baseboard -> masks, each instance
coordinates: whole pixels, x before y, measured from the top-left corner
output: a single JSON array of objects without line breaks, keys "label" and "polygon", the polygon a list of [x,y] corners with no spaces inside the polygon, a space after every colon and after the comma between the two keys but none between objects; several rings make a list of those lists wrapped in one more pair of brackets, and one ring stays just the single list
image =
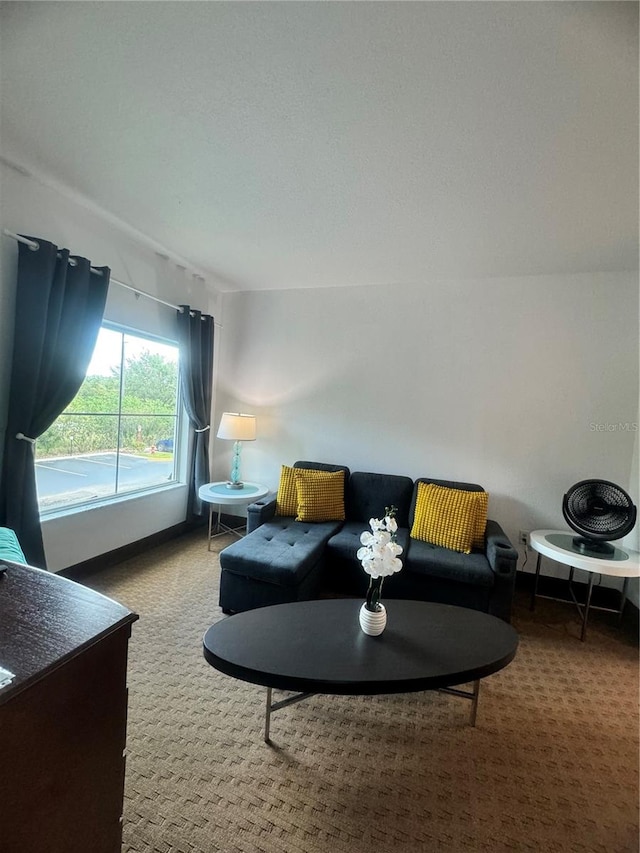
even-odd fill
[{"label": "baseboard", "polygon": [[[73,580],[79,580],[85,576],[110,567],[145,552],[151,548],[165,543],[178,537],[191,532],[196,529],[206,528],[208,521],[208,516],[197,522],[183,522],[121,547],[61,570],[56,573]],[[237,527],[247,520],[243,517],[221,514],[221,521],[231,527]]]},{"label": "baseboard", "polygon": [[152,548],[170,541],[205,525],[205,521],[194,523],[185,521],[151,535],[90,559],[66,568],[56,573],[73,580],[80,580],[85,576],[110,567],[147,551]]}]

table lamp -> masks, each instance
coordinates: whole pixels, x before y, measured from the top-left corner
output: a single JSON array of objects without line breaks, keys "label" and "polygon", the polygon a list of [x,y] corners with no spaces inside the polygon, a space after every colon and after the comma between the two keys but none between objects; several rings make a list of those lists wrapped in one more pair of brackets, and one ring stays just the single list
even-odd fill
[{"label": "table lamp", "polygon": [[217,438],[234,441],[234,447],[231,474],[231,478],[225,485],[230,489],[242,489],[244,484],[240,479],[240,465],[241,441],[252,441],[256,439],[256,416],[238,413],[223,412],[217,434]]}]

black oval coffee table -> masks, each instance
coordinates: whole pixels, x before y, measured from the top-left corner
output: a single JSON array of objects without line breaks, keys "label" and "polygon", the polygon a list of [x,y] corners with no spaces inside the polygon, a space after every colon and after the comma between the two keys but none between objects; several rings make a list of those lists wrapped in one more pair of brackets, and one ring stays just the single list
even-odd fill
[{"label": "black oval coffee table", "polygon": [[[387,628],[378,638],[365,635],[359,627],[358,614],[362,601],[353,599],[330,599],[275,605],[234,614],[216,623],[206,631],[203,642],[204,657],[211,666],[230,676],[268,688],[264,740],[269,743],[270,717],[272,712],[315,694],[362,695],[398,693],[437,689],[472,700],[471,725],[476,722],[480,680],[507,666],[516,655],[518,635],[512,627],[498,618],[471,609],[417,601],[389,600],[385,603],[388,613]],[[273,688],[301,692],[297,695],[272,704]],[[473,691],[455,689],[455,685],[472,683]]]}]

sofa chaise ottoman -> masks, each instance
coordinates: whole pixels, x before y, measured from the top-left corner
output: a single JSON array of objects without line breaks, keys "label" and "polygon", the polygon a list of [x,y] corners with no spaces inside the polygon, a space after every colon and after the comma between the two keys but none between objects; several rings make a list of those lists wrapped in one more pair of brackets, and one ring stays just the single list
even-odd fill
[{"label": "sofa chaise ottoman", "polygon": [[[238,612],[266,605],[313,599],[318,596],[321,577],[323,573],[325,548],[329,539],[341,529],[343,521],[312,522],[298,521],[292,516],[276,515],[276,496],[272,494],[247,507],[247,535],[221,552],[220,603],[224,612]],[[347,481],[350,470],[344,466],[298,461],[294,467],[333,473],[342,471]]]}]

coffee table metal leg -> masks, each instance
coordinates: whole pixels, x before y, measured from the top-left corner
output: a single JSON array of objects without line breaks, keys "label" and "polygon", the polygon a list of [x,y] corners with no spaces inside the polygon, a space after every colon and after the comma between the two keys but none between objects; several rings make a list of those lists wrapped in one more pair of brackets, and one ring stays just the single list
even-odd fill
[{"label": "coffee table metal leg", "polygon": [[264,736],[264,740],[267,744],[270,742],[269,733],[270,735],[270,722],[272,699],[272,688],[268,687],[267,689],[266,704],[265,723]]},{"label": "coffee table metal leg", "polygon": [[272,688],[268,687],[267,691],[265,721],[265,728],[264,739],[266,743],[270,743],[269,732],[270,734],[270,723],[271,713],[280,709],[284,708],[315,695],[317,695],[311,692],[300,693],[277,702],[272,702]]},{"label": "coffee table metal leg", "polygon": [[[272,712],[279,710],[313,696],[317,694],[310,692],[299,693],[284,699],[277,702],[272,702],[272,688],[268,686],[266,697],[264,740],[267,743],[271,743],[270,738],[270,722]],[[479,698],[480,684],[480,680],[478,679],[473,682],[473,690],[467,691],[452,687],[439,688],[440,692],[446,693],[470,700],[472,703],[469,722],[471,726],[475,727],[476,723]]]},{"label": "coffee table metal leg", "polygon": [[472,706],[470,716],[470,725],[475,727],[476,723],[480,685],[480,679],[473,681],[473,690],[471,691],[460,690],[460,689],[451,687],[439,688],[439,691],[448,694],[471,700],[472,702]]},{"label": "coffee table metal leg", "polygon": [[470,725],[475,727],[476,723],[479,695],[480,685],[480,681],[479,679],[473,682],[473,691],[472,706],[470,718]]}]

